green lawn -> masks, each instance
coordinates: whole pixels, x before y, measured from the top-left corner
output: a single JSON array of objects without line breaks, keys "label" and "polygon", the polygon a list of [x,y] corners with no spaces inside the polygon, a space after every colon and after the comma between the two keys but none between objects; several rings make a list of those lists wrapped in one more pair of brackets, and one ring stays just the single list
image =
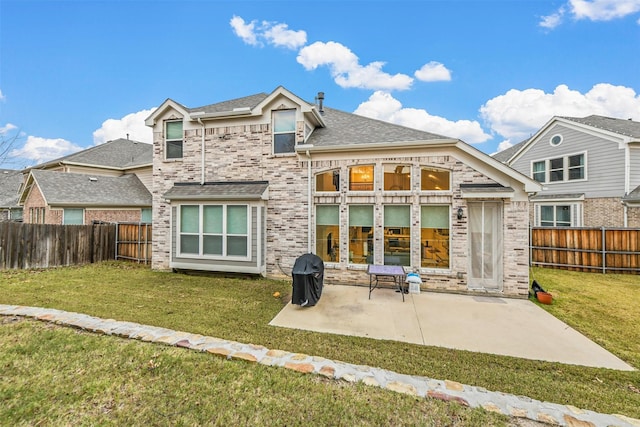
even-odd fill
[{"label": "green lawn", "polygon": [[[0,271],[0,303],[48,307],[85,313],[96,316],[160,326],[285,350],[316,355],[352,363],[376,366],[404,373],[453,380],[490,389],[607,413],[619,413],[640,419],[640,371],[626,372],[566,365],[431,347],[270,327],[268,323],[282,308],[291,287],[290,282],[255,279],[193,276],[149,271],[147,267],[124,263],[106,263],[94,265],[39,271]],[[406,399],[375,389],[332,382],[242,363],[223,363],[193,352],[56,329],[54,333],[37,322],[16,322],[3,324],[0,355],[0,377],[10,377],[5,359],[21,361],[15,354],[30,353],[19,349],[8,351],[23,332],[28,340],[51,342],[42,339],[41,334],[63,335],[80,341],[67,345],[76,348],[87,370],[97,370],[108,359],[91,357],[91,352],[108,355],[125,347],[124,360],[129,360],[145,375],[166,375],[164,383],[173,381],[173,392],[184,387],[193,391],[175,400],[186,399],[211,387],[214,391],[220,385],[205,381],[197,393],[200,382],[188,376],[187,369],[200,363],[213,366],[224,376],[240,368],[243,373],[233,385],[231,399],[270,400],[271,393],[286,401],[287,390],[309,396],[309,400],[330,401],[344,406],[334,409],[346,426],[361,418],[360,407],[371,398],[370,407],[388,417],[409,413],[411,418],[398,419],[399,424],[501,424],[503,418],[436,402],[421,402],[408,398],[407,405],[415,410],[395,410],[398,400]],[[534,274],[539,283],[555,296],[554,304],[544,308],[634,366],[640,366],[640,276],[606,275],[535,269]],[[274,419],[277,424],[302,424],[304,420],[294,416],[279,418],[265,408],[256,418],[249,418],[249,411],[238,419],[220,418],[220,424],[247,422],[263,424]],[[141,381],[133,368],[111,384],[125,396],[131,395],[127,381]],[[171,362],[160,362],[160,369],[141,368],[150,354],[165,357]],[[9,407],[25,395],[35,400],[40,392],[26,387],[23,394],[8,396]],[[32,424],[39,417],[11,412],[23,423]],[[50,362],[39,376],[55,375],[56,362]],[[425,422],[424,413],[443,415],[441,421]],[[181,424],[199,424],[201,419],[183,418]],[[56,399],[64,399],[64,385],[58,392],[51,390]],[[362,424],[378,424],[375,418],[363,419]],[[5,400],[6,391],[0,382],[0,400]],[[210,373],[198,367],[195,372],[205,377]],[[395,402],[388,406],[372,399]],[[67,411],[81,411],[68,403]],[[135,351],[140,356],[127,356],[127,351]],[[423,405],[438,404],[438,411]],[[217,406],[218,400],[200,404]],[[83,381],[94,377],[80,374]],[[282,294],[281,298],[272,297],[276,291]],[[46,346],[35,346],[48,353]],[[264,376],[277,378],[271,383]],[[59,380],[69,374],[59,373]]]}]

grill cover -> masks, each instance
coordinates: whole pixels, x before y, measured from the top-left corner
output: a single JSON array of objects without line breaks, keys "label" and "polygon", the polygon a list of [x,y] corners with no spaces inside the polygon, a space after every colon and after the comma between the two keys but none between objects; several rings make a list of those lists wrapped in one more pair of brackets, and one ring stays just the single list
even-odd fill
[{"label": "grill cover", "polygon": [[303,306],[313,306],[317,303],[321,296],[323,284],[324,263],[320,257],[314,254],[308,253],[297,258],[292,269],[293,286],[292,297],[292,304]]}]

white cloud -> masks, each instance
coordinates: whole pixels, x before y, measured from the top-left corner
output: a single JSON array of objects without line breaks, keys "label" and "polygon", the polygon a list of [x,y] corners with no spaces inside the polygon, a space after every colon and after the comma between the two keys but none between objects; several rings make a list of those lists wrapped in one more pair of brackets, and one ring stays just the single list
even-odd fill
[{"label": "white cloud", "polygon": [[263,21],[259,25],[256,19],[247,24],[242,17],[237,16],[233,16],[230,22],[235,34],[243,40],[247,44],[254,46],[262,46],[263,42],[278,47],[284,47],[293,50],[297,49],[305,44],[307,40],[306,32],[302,30],[297,31],[289,29],[287,24],[273,22]]},{"label": "white cloud", "polygon": [[145,125],[144,121],[156,108],[146,110],[142,110],[138,112],[129,114],[119,119],[109,119],[103,122],[100,128],[93,132],[94,145],[98,145],[108,141],[123,138],[127,138],[128,133],[129,139],[141,142],[152,143],[153,137],[151,129]]},{"label": "white cloud", "polygon": [[386,92],[376,91],[368,100],[359,105],[354,113],[360,115],[385,121],[450,137],[458,138],[469,143],[480,143],[488,140],[491,136],[484,132],[478,122],[466,120],[451,121],[442,117],[430,115],[426,110],[411,108],[404,108],[399,101]]},{"label": "white cloud", "polygon": [[51,160],[82,150],[83,148],[61,138],[54,139],[50,139],[32,136],[29,136],[22,148],[13,149],[9,154],[10,157],[17,157],[29,160],[37,164]]},{"label": "white cloud", "polygon": [[296,60],[307,70],[312,70],[324,65],[328,66],[331,74],[337,84],[344,88],[355,88],[391,90],[404,90],[410,88],[414,78],[404,74],[391,75],[381,70],[385,62],[373,62],[365,66],[360,65],[358,57],[348,48],[337,42],[316,42],[301,49]]},{"label": "white cloud", "polygon": [[539,23],[540,26],[551,30],[561,24],[566,13],[568,13],[576,20],[587,19],[593,21],[608,21],[622,18],[640,12],[640,0],[569,0],[566,5],[559,8],[557,12],[543,17]]},{"label": "white cloud", "polygon": [[451,72],[441,63],[432,61],[422,66],[419,70],[417,70],[414,74],[417,79],[423,81],[427,82],[440,81],[451,81]]},{"label": "white cloud", "polygon": [[5,100],[5,96],[0,89],[0,101],[1,101]]},{"label": "white cloud", "polygon": [[262,23],[265,27],[264,36],[271,45],[285,47],[294,50],[305,44],[307,40],[306,32],[301,30],[299,31],[289,30],[287,24],[271,24],[264,22]]},{"label": "white cloud", "polygon": [[5,135],[12,131],[17,129],[17,126],[14,125],[10,123],[8,123],[5,125],[0,127],[0,135]]},{"label": "white cloud", "polygon": [[497,151],[498,152],[503,151],[513,146],[514,145],[511,141],[507,139],[498,144]]},{"label": "white cloud", "polygon": [[248,24],[239,16],[233,16],[231,20],[230,19],[230,24],[234,31],[236,35],[242,39],[246,43],[250,45],[258,45],[257,37],[255,33],[255,28],[256,22],[254,21]]},{"label": "white cloud", "polygon": [[571,10],[576,19],[588,19],[594,21],[607,21],[624,17],[636,13],[640,11],[640,0],[570,0]]},{"label": "white cloud", "polygon": [[640,120],[640,96],[631,88],[603,83],[594,85],[588,92],[583,94],[578,91],[569,89],[566,85],[558,85],[552,93],[546,93],[541,89],[511,90],[486,102],[480,109],[481,116],[495,133],[518,142],[530,136],[555,115],[564,116],[582,117],[594,114],[627,119]]}]

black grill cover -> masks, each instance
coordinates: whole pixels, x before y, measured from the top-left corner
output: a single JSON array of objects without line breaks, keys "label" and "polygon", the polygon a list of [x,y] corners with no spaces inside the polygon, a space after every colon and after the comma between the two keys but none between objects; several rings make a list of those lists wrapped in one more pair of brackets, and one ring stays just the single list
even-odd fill
[{"label": "black grill cover", "polygon": [[317,303],[321,296],[323,284],[324,263],[320,257],[314,254],[308,253],[297,258],[292,269],[293,285],[292,300],[292,304],[303,306],[313,306]]}]

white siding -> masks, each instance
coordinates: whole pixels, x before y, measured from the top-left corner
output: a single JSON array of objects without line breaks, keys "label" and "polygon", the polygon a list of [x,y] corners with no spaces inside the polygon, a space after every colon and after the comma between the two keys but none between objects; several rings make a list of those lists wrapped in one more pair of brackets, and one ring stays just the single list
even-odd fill
[{"label": "white siding", "polygon": [[630,147],[630,186],[629,191],[633,191],[636,187],[640,186],[640,147]]},{"label": "white siding", "polygon": [[[621,197],[624,193],[624,149],[619,148],[617,143],[566,127],[562,124],[557,123],[549,128],[546,132],[540,135],[530,148],[511,165],[515,169],[526,175],[531,177],[532,162],[561,157],[574,154],[585,153],[586,169],[586,180],[552,183],[547,182],[543,184],[545,188],[542,194],[584,193],[586,198],[613,197]],[[562,144],[553,147],[548,140],[557,133],[563,136]]]}]

